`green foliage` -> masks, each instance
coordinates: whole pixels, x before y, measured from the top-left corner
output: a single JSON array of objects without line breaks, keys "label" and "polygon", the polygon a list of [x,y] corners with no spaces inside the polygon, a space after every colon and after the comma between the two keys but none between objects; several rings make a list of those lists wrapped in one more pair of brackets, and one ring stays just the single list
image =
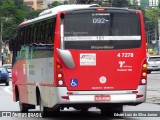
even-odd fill
[{"label": "green foliage", "polygon": [[29,11],[28,11],[25,18],[28,19],[32,19],[38,16],[43,10],[31,10]]},{"label": "green foliage", "polygon": [[[5,41],[9,39],[14,37],[16,29],[17,29],[18,25],[26,19],[32,19],[38,16],[41,11],[42,13],[42,10],[34,10],[28,7],[24,6],[23,0],[0,0],[0,22],[3,22],[3,34],[2,32],[3,37],[3,41]],[[62,3],[57,1],[55,1],[53,2],[51,7],[56,7],[56,6],[64,4],[68,4],[67,0]]]},{"label": "green foliage", "polygon": [[128,7],[129,5],[129,4],[128,0],[110,0],[106,1],[102,0],[101,1],[99,0],[95,1],[98,2],[96,3],[103,7]]},{"label": "green foliage", "polygon": [[[13,37],[16,29],[20,23],[24,21],[26,19],[32,19],[38,16],[41,11],[42,13],[42,10],[34,10],[25,6],[24,7],[23,0],[0,0],[0,22],[3,22],[3,41],[7,40]],[[147,27],[145,28],[150,29],[154,29],[156,26],[156,21],[159,17],[160,20],[160,9],[146,9],[146,10],[141,7],[137,6],[131,6],[132,9],[138,9],[142,11],[145,19],[145,21],[151,21],[147,23],[147,26],[149,26],[149,28]],[[100,0],[91,0],[91,2],[100,4],[102,6],[119,7],[130,7],[128,1],[129,0],[106,0],[108,1]],[[58,0],[56,1],[54,1],[51,5],[51,7],[55,7],[59,5],[66,4],[68,4],[67,0],[63,2],[59,2]],[[160,8],[160,5],[159,6]]]},{"label": "green foliage", "polygon": [[129,3],[127,0],[112,0],[111,3],[112,1],[112,6],[115,7],[128,7]]},{"label": "green foliage", "polygon": [[155,30],[153,29],[157,28],[157,20],[160,19],[160,9],[147,9],[146,11],[145,9],[145,14],[146,28],[147,32],[149,30]]},{"label": "green foliage", "polygon": [[91,3],[92,0],[76,0],[76,3],[79,4],[87,4]]},{"label": "green foliage", "polygon": [[3,12],[1,12],[1,16],[2,15],[6,17],[12,17],[14,12],[15,12],[15,5],[13,1],[5,0],[3,0],[2,3],[2,4],[1,8]]},{"label": "green foliage", "polygon": [[34,15],[33,15],[35,11],[23,5],[23,0],[0,0],[0,22],[4,23],[3,24],[3,34],[2,32],[3,37],[3,41],[5,41],[9,39],[14,37],[15,31],[19,24],[25,20],[27,17],[28,19],[28,14],[29,14],[32,16],[29,18],[34,17],[36,16]]},{"label": "green foliage", "polygon": [[23,0],[14,0],[15,6],[16,4],[17,9],[23,9],[24,8],[23,4]]},{"label": "green foliage", "polygon": [[14,16],[16,16],[16,6],[13,0],[1,0],[0,9],[0,22],[4,23],[3,24],[3,31],[2,36],[3,34],[3,39],[4,41],[9,39],[10,35],[11,35],[13,30],[14,30],[17,25],[12,24],[16,22],[15,21]]},{"label": "green foliage", "polygon": [[57,1],[54,1],[51,5],[51,7],[55,7],[61,5],[62,5],[62,3]]},{"label": "green foliage", "polygon": [[64,1],[63,3],[64,5],[68,4],[68,1]]},{"label": "green foliage", "polygon": [[149,20],[156,19],[160,18],[160,9],[147,9],[146,12],[146,14],[145,14],[148,19]]}]

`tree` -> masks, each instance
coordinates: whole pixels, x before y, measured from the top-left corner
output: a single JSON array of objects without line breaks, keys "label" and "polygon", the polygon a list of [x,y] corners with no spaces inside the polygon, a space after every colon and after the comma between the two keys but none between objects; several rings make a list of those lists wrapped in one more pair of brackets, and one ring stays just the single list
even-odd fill
[{"label": "tree", "polygon": [[2,1],[4,0],[0,0],[0,7],[2,5]]},{"label": "tree", "polygon": [[38,16],[43,10],[31,10],[28,12],[27,13],[25,17],[27,19],[32,19]]},{"label": "tree", "polygon": [[127,7],[129,4],[128,0],[90,0],[91,3],[96,3],[104,7],[108,6],[109,7]]},{"label": "tree", "polygon": [[126,0],[111,0],[113,1],[109,0],[111,3],[112,7],[128,7],[129,6],[129,2]]},{"label": "tree", "polygon": [[76,3],[79,4],[90,4],[92,0],[76,0]]},{"label": "tree", "polygon": [[15,7],[16,9],[16,7],[13,0],[2,0],[2,3],[0,7],[1,7],[1,11],[0,18],[1,23],[3,23],[3,29],[2,38],[3,36],[2,40],[4,41],[9,39],[10,35],[15,27],[12,27],[11,23],[12,24],[14,23],[13,16],[14,18],[14,14],[16,10]]},{"label": "tree", "polygon": [[5,41],[9,39],[14,36],[15,31],[18,25],[23,21],[24,21],[26,15],[29,9],[26,8],[28,7],[23,6],[23,0],[0,0],[0,22],[3,23],[3,34],[2,32],[3,37],[3,41]]},{"label": "tree", "polygon": [[24,7],[23,3],[24,5],[23,0],[14,0],[15,4],[16,7],[20,9],[23,8],[24,8]]},{"label": "tree", "polygon": [[63,3],[64,5],[68,4],[68,1],[64,1]]},{"label": "tree", "polygon": [[15,12],[15,5],[13,0],[9,1],[7,0],[3,0],[1,7],[1,10],[4,12],[1,12],[1,16],[3,16],[7,18],[10,17],[12,17],[14,12]]},{"label": "tree", "polygon": [[57,1],[54,1],[51,5],[51,7],[55,7],[61,5],[62,5],[62,3]]},{"label": "tree", "polygon": [[156,24],[155,25],[156,19],[157,21],[160,17],[160,9],[148,9],[146,10],[145,11],[145,21],[150,21],[150,26],[153,30],[154,29]]}]

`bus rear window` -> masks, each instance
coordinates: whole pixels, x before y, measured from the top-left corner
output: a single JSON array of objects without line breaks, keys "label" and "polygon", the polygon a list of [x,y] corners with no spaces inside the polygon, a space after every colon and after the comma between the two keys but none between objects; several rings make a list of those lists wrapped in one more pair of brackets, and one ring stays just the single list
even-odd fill
[{"label": "bus rear window", "polygon": [[141,40],[140,19],[138,14],[132,13],[80,13],[76,14],[66,14],[64,20],[64,34],[65,48],[68,49],[118,49],[135,48],[140,47],[141,41]]}]

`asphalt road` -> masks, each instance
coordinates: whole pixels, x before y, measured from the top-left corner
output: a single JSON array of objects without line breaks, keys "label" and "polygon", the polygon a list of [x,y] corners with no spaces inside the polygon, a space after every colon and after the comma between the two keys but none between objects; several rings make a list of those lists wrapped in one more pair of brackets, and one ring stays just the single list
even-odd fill
[{"label": "asphalt road", "polygon": [[[120,114],[116,115],[116,113],[114,117],[102,117],[99,110],[95,108],[91,108],[88,113],[81,113],[80,111],[76,111],[72,109],[61,111],[61,114],[60,114],[53,118],[43,118],[37,117],[39,118],[32,118],[34,117],[27,118],[23,117],[23,120],[28,119],[26,120],[30,119],[37,120],[42,119],[63,120],[100,120],[127,119],[137,120],[142,119],[146,120],[147,118],[148,120],[155,119],[160,119],[160,117],[156,117],[152,117],[158,114],[160,116],[160,93],[160,72],[152,72],[152,73],[148,75],[148,81],[147,94],[147,98],[146,103],[141,104],[137,106],[124,106],[124,114]],[[11,111],[19,111],[19,107],[18,103],[14,102],[13,102],[12,98],[11,85],[11,81],[9,86],[6,87],[5,84],[0,84],[0,113],[6,111],[10,112]],[[22,117],[0,117],[0,120],[17,120],[22,119]],[[148,111],[150,114],[153,113],[151,117],[145,117],[148,115]],[[136,113],[134,114],[139,116],[133,116],[133,113]],[[35,111],[38,111],[39,108],[37,106],[37,109]],[[142,113],[138,113],[141,111],[142,111]],[[35,113],[34,111],[32,112]]]},{"label": "asphalt road", "polygon": [[147,90],[147,98],[146,102],[151,103],[153,103],[160,104],[160,72],[151,72],[151,74],[148,74],[148,75],[147,79],[148,77]]}]

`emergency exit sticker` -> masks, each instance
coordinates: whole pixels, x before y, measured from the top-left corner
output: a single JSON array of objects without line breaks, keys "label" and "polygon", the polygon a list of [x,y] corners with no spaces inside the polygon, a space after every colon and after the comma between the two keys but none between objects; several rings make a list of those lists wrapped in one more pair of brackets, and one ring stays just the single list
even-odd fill
[{"label": "emergency exit sticker", "polygon": [[96,54],[80,54],[80,66],[96,66]]}]

